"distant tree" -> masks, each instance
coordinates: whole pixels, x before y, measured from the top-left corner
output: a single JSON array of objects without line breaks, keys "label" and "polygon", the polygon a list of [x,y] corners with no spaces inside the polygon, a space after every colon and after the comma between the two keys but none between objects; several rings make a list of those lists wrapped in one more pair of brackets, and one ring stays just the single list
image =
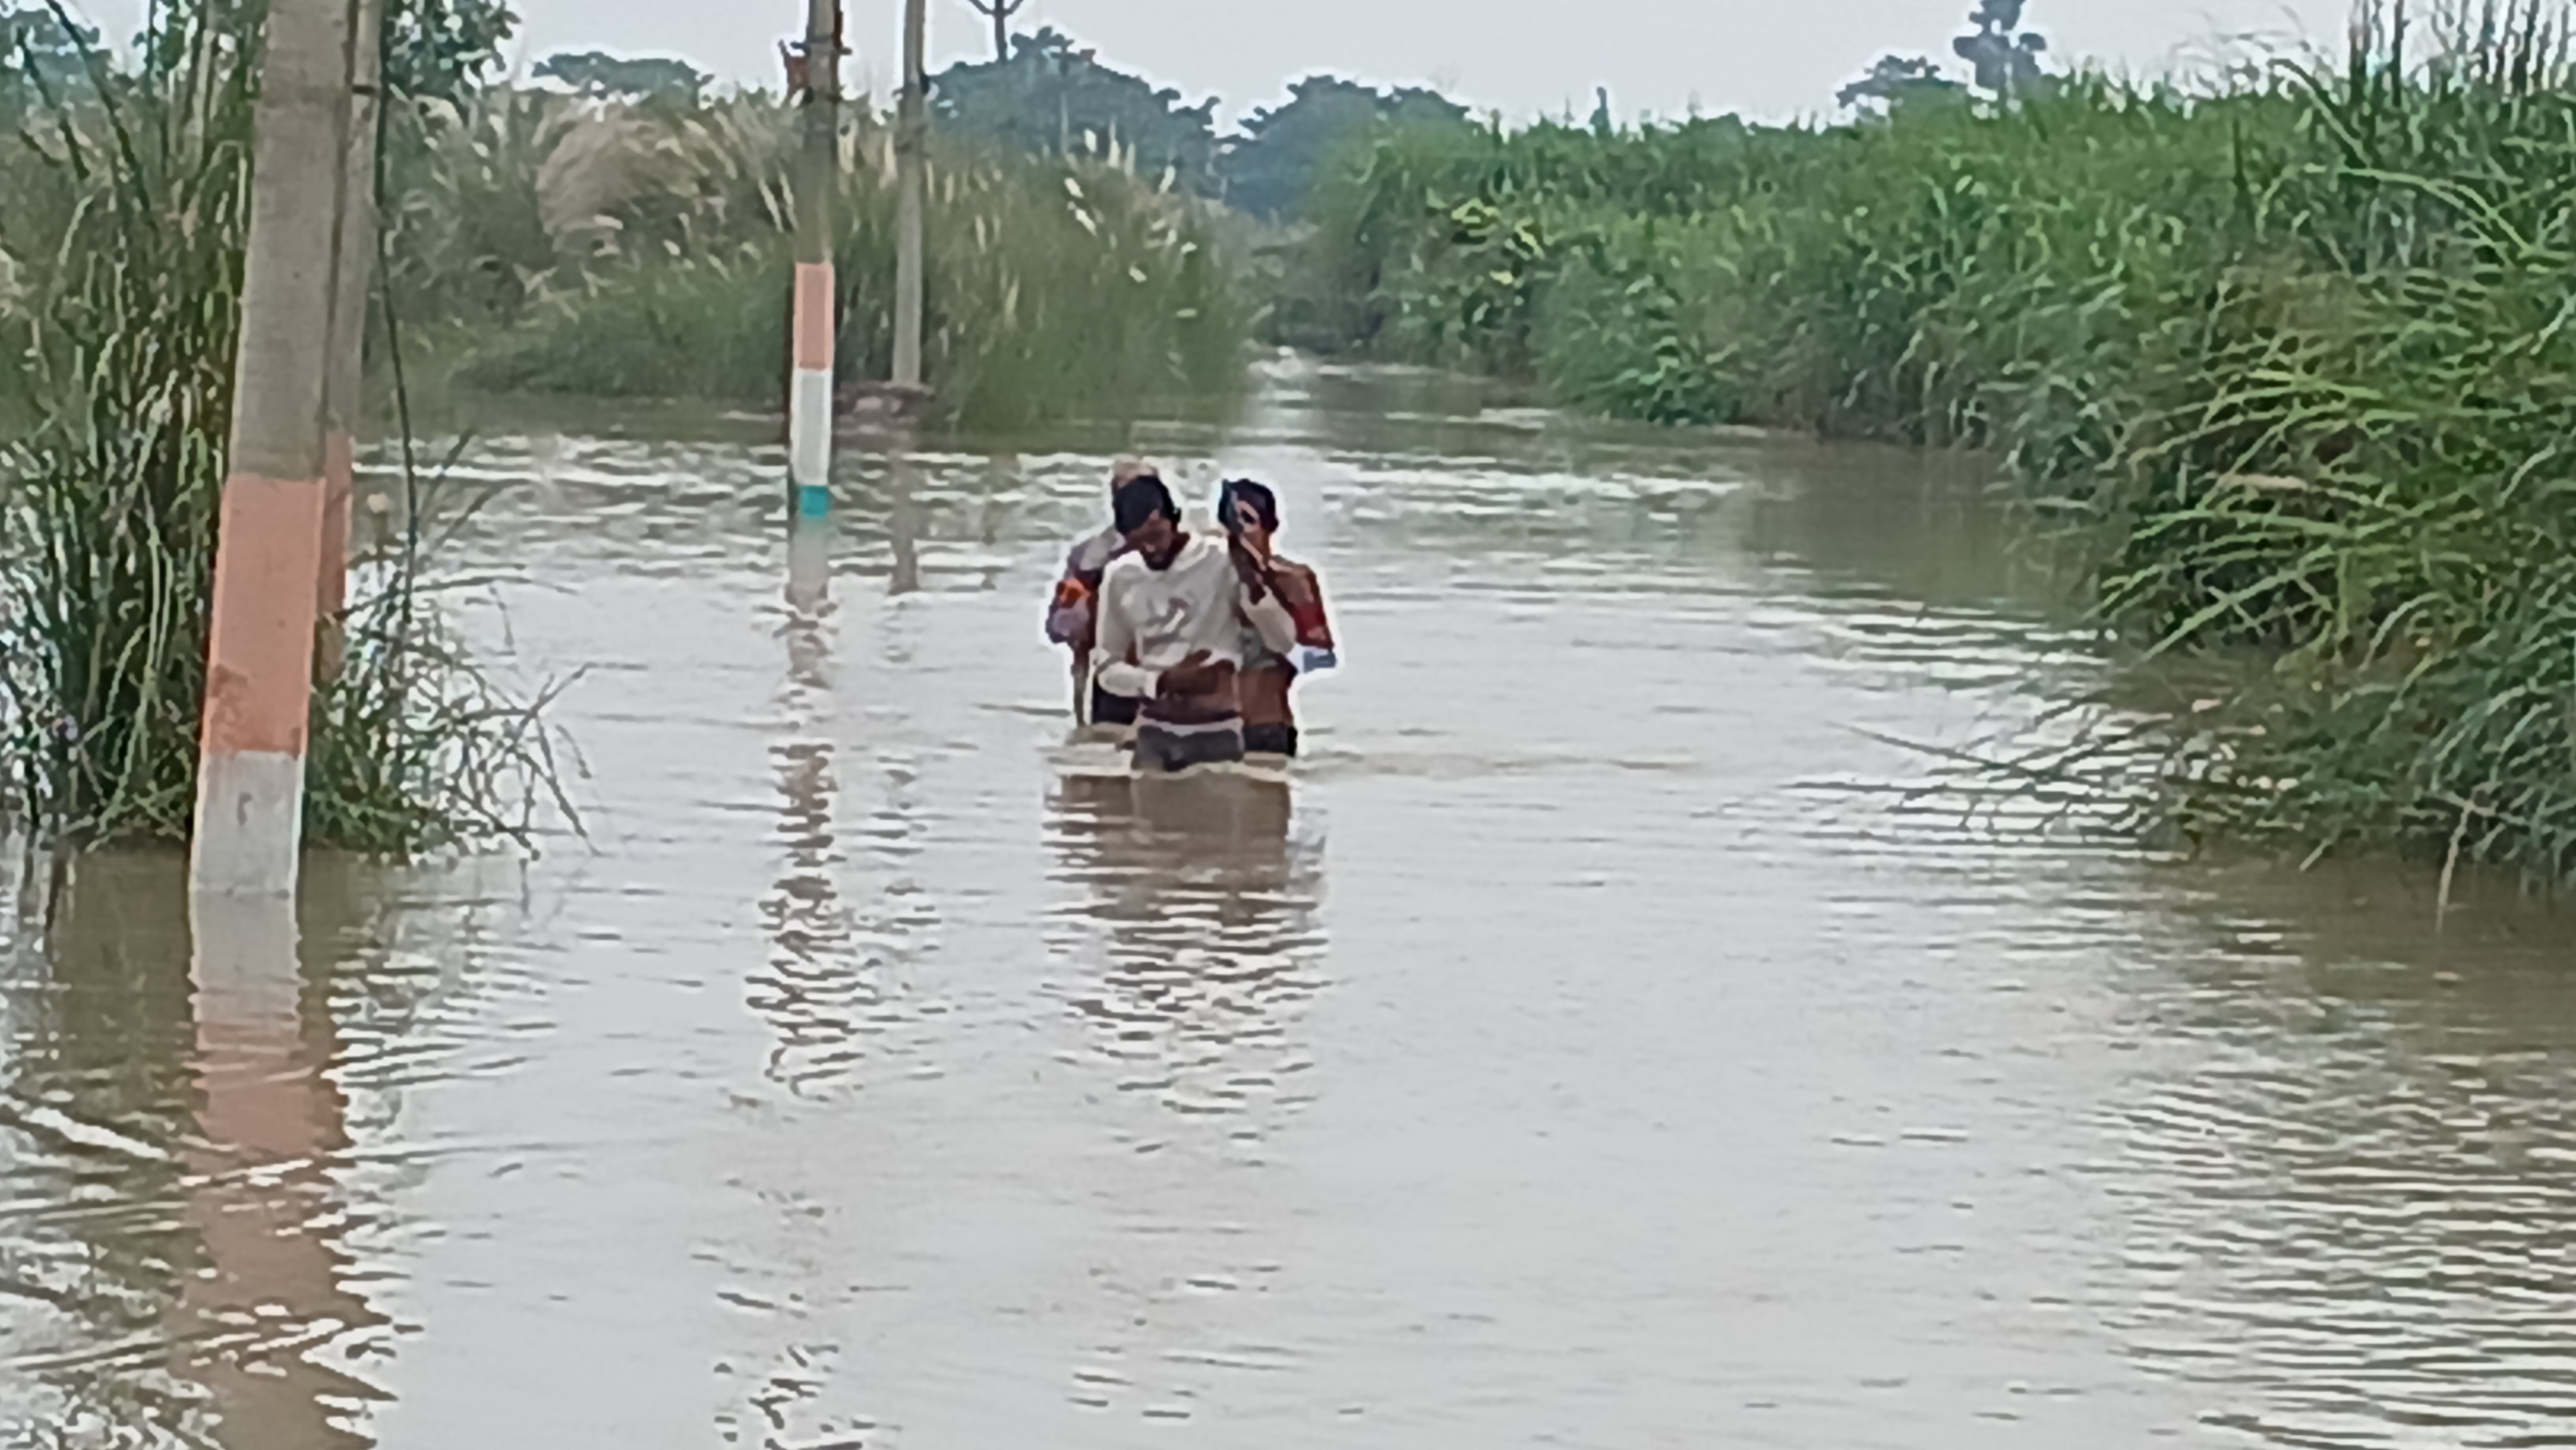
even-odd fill
[{"label": "distant tree", "polygon": [[1976,30],[1953,41],[1954,52],[1974,66],[1977,88],[2007,100],[2031,94],[2046,83],[2039,57],[2048,48],[2045,38],[2035,33],[2017,33],[2026,0],[1982,0],[1969,18]]},{"label": "distant tree", "polygon": [[554,54],[533,69],[535,78],[559,81],[594,99],[668,103],[695,108],[713,79],[682,60],[659,57],[623,58],[599,51]]},{"label": "distant tree", "polygon": [[1071,38],[1049,27],[1036,34],[1012,37],[1009,60],[955,65],[930,79],[936,119],[952,133],[984,137],[1031,153],[1069,152],[1114,144],[1132,154],[1137,172],[1150,178],[1169,172],[1181,188],[1208,194],[1216,190],[1213,98],[1192,107],[1182,104],[1181,94],[1099,63],[1093,50],[1078,48]]},{"label": "distant tree", "polygon": [[1226,199],[1237,208],[1263,217],[1280,218],[1301,211],[1318,177],[1336,153],[1381,125],[1469,125],[1469,110],[1432,90],[1410,87],[1389,92],[1331,76],[1316,75],[1294,83],[1288,103],[1274,109],[1258,109],[1242,121],[1239,135],[1226,141],[1219,164]]},{"label": "distant tree", "polygon": [[67,30],[52,9],[40,4],[0,12],[0,126],[16,126],[39,97],[49,94],[58,98],[88,90],[90,81],[87,59],[100,42],[96,29],[76,24]]},{"label": "distant tree", "polygon": [[1966,89],[1962,84],[1942,74],[1929,58],[1892,55],[1883,56],[1866,75],[1839,90],[1837,103],[1847,108],[1864,108],[1874,103],[1892,108],[1918,99],[1959,93]]},{"label": "distant tree", "polygon": [[479,86],[501,63],[501,48],[515,31],[520,19],[504,0],[391,0],[386,16],[383,43],[386,85],[394,94],[423,98],[455,99]]},{"label": "distant tree", "polygon": [[997,62],[1007,63],[1011,54],[1009,22],[1026,4],[1028,0],[966,0],[971,7],[992,21]]}]

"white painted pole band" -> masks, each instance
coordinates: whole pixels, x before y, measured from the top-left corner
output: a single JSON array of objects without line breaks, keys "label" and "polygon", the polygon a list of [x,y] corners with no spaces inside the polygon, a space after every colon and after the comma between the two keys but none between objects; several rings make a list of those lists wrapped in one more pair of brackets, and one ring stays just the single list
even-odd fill
[{"label": "white painted pole band", "polygon": [[798,369],[793,376],[790,417],[791,474],[799,488],[829,488],[833,437],[832,412],[833,373],[827,369]]},{"label": "white painted pole band", "polygon": [[193,861],[193,885],[198,893],[288,899],[295,889],[301,840],[304,759],[300,752],[209,750],[201,761]]},{"label": "white painted pole band", "polygon": [[830,477],[833,431],[835,320],[834,266],[828,262],[800,262],[795,269],[793,328],[794,369],[789,400],[789,432],[794,524],[827,518],[831,502]]}]

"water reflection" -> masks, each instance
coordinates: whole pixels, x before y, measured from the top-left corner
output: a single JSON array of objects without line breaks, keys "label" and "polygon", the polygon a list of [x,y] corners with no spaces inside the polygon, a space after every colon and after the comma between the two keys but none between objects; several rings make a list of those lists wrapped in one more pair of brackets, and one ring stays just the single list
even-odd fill
[{"label": "water reflection", "polygon": [[766,967],[748,982],[750,1006],[771,1024],[776,1038],[768,1070],[773,1078],[799,1094],[842,1075],[858,1057],[868,1016],[879,1000],[877,985],[854,949],[852,923],[836,880],[844,862],[832,820],[838,791],[834,745],[828,734],[832,700],[831,662],[836,621],[819,599],[800,593],[783,628],[789,669],[782,699],[792,732],[770,748],[781,808],[775,840],[782,853],[778,878],[761,907],[771,949]]},{"label": "water reflection", "polygon": [[888,468],[888,530],[892,561],[888,592],[898,596],[918,592],[922,586],[920,544],[923,527],[919,469],[909,453],[891,457]]},{"label": "water reflection", "polygon": [[291,914],[281,903],[188,916],[184,860],[175,855],[90,857],[69,875],[44,955],[20,954],[11,993],[43,1004],[10,1046],[11,1077],[0,1107],[18,1190],[0,1216],[0,1340],[23,1392],[0,1393],[0,1427],[25,1414],[47,1444],[214,1444],[244,1450],[333,1450],[368,1442],[362,1425],[379,1392],[347,1365],[383,1318],[352,1288],[340,1239],[352,1215],[334,1171],[346,1147],[344,1101],[326,1073],[338,1049],[328,1013],[309,991]]},{"label": "water reflection", "polygon": [[1303,1103],[1292,1076],[1312,1063],[1293,1027],[1321,983],[1326,938],[1318,913],[1322,884],[1322,842],[1297,839],[1288,787],[1278,782],[1218,774],[1177,781],[1132,780],[1114,775],[1075,775],[1062,780],[1051,803],[1051,837],[1060,879],[1086,887],[1086,898],[1059,910],[1060,948],[1074,958],[1076,980],[1059,988],[1069,1009],[1085,1020],[1121,1091],[1146,1096],[1183,1120],[1217,1118],[1237,1145],[1258,1146],[1278,1112]]},{"label": "water reflection", "polygon": [[2558,1445],[2576,1423],[2576,1341],[2565,1332],[2576,1274],[2565,1226],[2576,1221],[2576,983],[2554,925],[2502,890],[2436,931],[2433,883],[2397,868],[2349,866],[2311,874],[2249,869],[2169,874],[2187,909],[2177,936],[2127,976],[2147,1051],[2131,1097],[2111,1109],[2128,1174],[2122,1275],[2135,1298],[2125,1326],[2147,1365],[2202,1385],[2212,1400],[2205,1421],[2289,1445],[2387,1444],[2420,1437],[2461,1445]]},{"label": "water reflection", "polygon": [[203,1264],[184,1289],[189,1374],[211,1389],[220,1417],[217,1442],[237,1450],[324,1450],[370,1443],[357,1427],[376,1391],[329,1361],[351,1336],[379,1322],[366,1302],[344,1286],[345,1263],[333,1235],[344,1215],[329,1171],[333,1156],[345,1150],[345,1104],[325,1072],[338,1054],[328,1011],[307,1012],[293,907],[285,902],[206,899],[192,911],[196,1050],[193,1066],[200,1145],[192,1146],[187,1215],[204,1245]]},{"label": "water reflection", "polygon": [[[192,993],[176,870],[88,864],[52,957],[21,952],[0,979],[0,1415],[81,1445],[325,1444],[373,1426],[398,1450],[540,1439],[708,1443],[1128,1445],[1146,1416],[1205,1445],[1722,1444],[1963,1450],[2217,1443],[2380,1446],[2550,1444],[2576,1422],[2576,1265],[2576,990],[2562,921],[2471,898],[2436,941],[2427,879],[2150,872],[2037,831],[1962,830],[1954,812],[1881,803],[1922,761],[1859,733],[1949,742],[2049,696],[2032,669],[2070,646],[2019,591],[1974,481],[1905,454],[1597,426],[1503,405],[1477,384],[1283,368],[1242,431],[1073,432],[907,456],[849,454],[838,589],[780,591],[775,457],[750,438],[586,435],[474,452],[495,480],[550,467],[556,492],[512,488],[465,529],[463,571],[528,581],[475,639],[539,675],[593,667],[565,707],[617,831],[550,850],[496,892],[450,873],[396,872],[406,951],[307,946],[303,989],[272,942],[239,992]],[[1359,648],[1307,698],[1324,734],[1294,786],[1062,776],[1062,662],[1035,638],[1036,607],[1119,451],[1165,460],[1196,506],[1213,472],[1272,478]],[[364,1368],[402,1402],[372,1423],[350,1351],[400,1334],[402,1359]]]},{"label": "water reflection", "polygon": [[0,1103],[12,1190],[0,1215],[0,1309],[7,1372],[0,1381],[0,1428],[22,1433],[50,1424],[60,1443],[113,1429],[146,1434],[163,1443],[205,1425],[201,1394],[166,1361],[182,1283],[202,1250],[182,1210],[192,1037],[182,861],[175,857],[150,863],[83,862],[67,883],[49,943],[40,937],[11,962],[12,1033],[7,1090]]}]

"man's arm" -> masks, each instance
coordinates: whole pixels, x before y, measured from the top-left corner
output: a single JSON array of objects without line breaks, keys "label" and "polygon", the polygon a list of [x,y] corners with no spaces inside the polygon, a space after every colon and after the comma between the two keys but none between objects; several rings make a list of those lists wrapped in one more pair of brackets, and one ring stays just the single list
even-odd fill
[{"label": "man's arm", "polygon": [[1283,602],[1277,588],[1262,588],[1256,598],[1253,584],[1239,581],[1237,588],[1237,605],[1244,619],[1251,624],[1271,653],[1291,659],[1298,644],[1298,630],[1293,616]]},{"label": "man's arm", "polygon": [[1235,599],[1239,615],[1256,630],[1266,647],[1274,654],[1288,657],[1298,643],[1295,619],[1282,601],[1266,551],[1257,553],[1239,533],[1228,540],[1229,555],[1237,577]]},{"label": "man's arm", "polygon": [[1155,699],[1160,688],[1160,673],[1128,661],[1136,639],[1133,624],[1127,617],[1120,593],[1109,588],[1105,578],[1097,600],[1098,635],[1095,648],[1102,661],[1096,677],[1103,690],[1125,698]]},{"label": "man's arm", "polygon": [[1046,625],[1050,641],[1080,650],[1087,649],[1093,636],[1101,576],[1085,568],[1085,544],[1077,544],[1069,553],[1050,601]]}]

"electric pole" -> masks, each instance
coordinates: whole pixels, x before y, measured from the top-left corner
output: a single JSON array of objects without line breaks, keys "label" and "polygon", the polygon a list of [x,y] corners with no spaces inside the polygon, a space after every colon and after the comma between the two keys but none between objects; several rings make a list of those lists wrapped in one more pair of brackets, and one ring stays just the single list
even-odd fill
[{"label": "electric pole", "polygon": [[272,0],[254,125],[251,200],[227,471],[220,507],[191,868],[192,889],[200,896],[290,899],[297,883],[326,492],[325,406],[346,188],[355,0]]},{"label": "electric pole", "polygon": [[899,101],[897,143],[898,187],[897,272],[892,383],[900,390],[917,393],[922,384],[924,305],[923,211],[927,129],[925,56],[926,46],[926,0],[905,0],[903,43],[903,82]]},{"label": "electric pole", "polygon": [[791,534],[813,531],[829,514],[837,326],[834,213],[840,160],[839,111],[843,31],[839,0],[808,0],[808,23],[803,49],[802,135],[795,200],[796,243],[792,317],[793,363],[789,408],[791,471]]}]

